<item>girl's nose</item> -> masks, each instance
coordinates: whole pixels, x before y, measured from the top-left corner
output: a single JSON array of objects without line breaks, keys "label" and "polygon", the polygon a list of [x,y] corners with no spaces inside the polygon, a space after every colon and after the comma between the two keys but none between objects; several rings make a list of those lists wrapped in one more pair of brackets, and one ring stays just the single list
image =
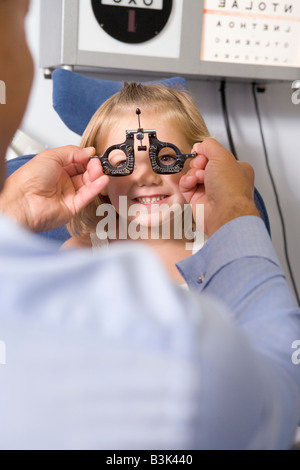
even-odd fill
[{"label": "girl's nose", "polygon": [[161,176],[153,171],[149,155],[149,147],[147,144],[147,149],[145,152],[144,150],[140,151],[136,150],[135,153],[135,167],[132,176],[135,180],[136,184],[149,186],[150,185],[157,185],[161,183]]}]

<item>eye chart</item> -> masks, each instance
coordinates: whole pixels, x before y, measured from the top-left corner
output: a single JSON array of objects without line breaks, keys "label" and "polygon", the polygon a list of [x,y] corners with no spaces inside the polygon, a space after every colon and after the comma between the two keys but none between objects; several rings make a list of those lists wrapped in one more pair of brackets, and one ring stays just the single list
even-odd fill
[{"label": "eye chart", "polygon": [[202,38],[200,59],[205,61],[234,63],[239,64],[264,65],[290,67],[300,67],[300,0],[279,0],[275,1],[269,0],[204,0]]},{"label": "eye chart", "polygon": [[40,64],[44,69],[44,77],[51,77],[52,70],[58,67],[81,71],[86,70],[120,75],[124,70],[133,75],[137,72],[148,73],[159,76],[171,75],[212,79],[226,78],[237,81],[292,81],[300,79],[300,0],[63,0],[43,0],[41,7],[41,31]]}]

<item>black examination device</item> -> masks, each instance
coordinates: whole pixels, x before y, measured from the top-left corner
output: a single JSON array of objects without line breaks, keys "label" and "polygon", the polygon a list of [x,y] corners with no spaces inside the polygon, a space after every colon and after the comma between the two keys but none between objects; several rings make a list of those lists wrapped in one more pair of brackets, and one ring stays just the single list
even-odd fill
[{"label": "black examination device", "polygon": [[188,154],[183,154],[176,145],[158,140],[155,129],[145,129],[141,128],[140,121],[141,110],[137,107],[136,112],[138,119],[138,130],[126,130],[126,139],[123,143],[110,146],[101,157],[90,157],[99,159],[102,165],[104,174],[111,176],[127,176],[133,173],[135,163],[134,150],[134,135],[141,142],[138,147],[138,151],[147,151],[147,146],[143,145],[144,134],[148,134],[149,142],[149,156],[152,168],[155,173],[162,174],[173,174],[182,171],[184,164],[187,159],[196,157],[196,153]]}]

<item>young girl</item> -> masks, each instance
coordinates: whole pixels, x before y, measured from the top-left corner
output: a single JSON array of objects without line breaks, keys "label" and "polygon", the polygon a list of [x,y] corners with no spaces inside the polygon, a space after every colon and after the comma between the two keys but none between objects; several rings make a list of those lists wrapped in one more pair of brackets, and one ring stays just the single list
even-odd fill
[{"label": "young girl", "polygon": [[[187,159],[181,172],[172,174],[160,174],[153,171],[149,156],[149,135],[145,132],[143,139],[139,141],[135,133],[134,142],[134,155],[135,163],[133,172],[127,176],[110,176],[108,185],[102,193],[77,216],[73,219],[68,228],[72,238],[65,243],[64,247],[84,246],[93,248],[107,246],[116,241],[133,239],[149,244],[157,253],[164,263],[172,278],[178,283],[182,283],[182,279],[175,265],[179,261],[189,256],[200,248],[199,244],[191,249],[191,241],[184,226],[183,210],[186,209],[186,202],[179,190],[179,180],[189,169],[189,159]],[[133,83],[125,83],[122,90],[106,101],[95,113],[85,131],[81,143],[83,147],[95,146],[97,155],[102,156],[108,148],[126,141],[126,130],[135,130],[140,126],[145,130],[155,130],[157,139],[174,145],[184,154],[190,153],[193,145],[209,136],[207,128],[199,111],[186,91],[169,88],[159,84],[145,85]],[[116,168],[121,167],[126,159],[123,152],[117,149],[109,154],[110,163]],[[115,224],[110,220],[115,230],[111,231],[103,225],[105,211],[114,206]],[[174,161],[174,149],[162,148],[159,158],[165,166]],[[136,111],[138,107],[141,111],[139,126]],[[164,236],[163,229],[168,223],[170,228]]]}]

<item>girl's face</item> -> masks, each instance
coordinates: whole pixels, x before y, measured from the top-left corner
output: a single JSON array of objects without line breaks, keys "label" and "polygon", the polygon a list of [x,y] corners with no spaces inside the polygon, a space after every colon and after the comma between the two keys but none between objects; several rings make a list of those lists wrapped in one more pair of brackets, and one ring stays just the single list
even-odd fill
[{"label": "girl's face", "polygon": [[[162,175],[154,173],[150,162],[149,153],[149,143],[148,134],[144,134],[143,145],[147,147],[147,151],[138,151],[138,145],[142,144],[135,138],[135,145],[134,149],[135,159],[135,168],[131,175],[123,177],[111,177],[108,185],[102,193],[104,196],[108,196],[111,203],[119,214],[119,206],[120,196],[127,196],[127,206],[130,214],[130,206],[137,205],[132,212],[136,214],[139,206],[143,209],[138,219],[139,224],[149,226],[150,222],[150,213],[160,208],[160,214],[159,225],[170,215],[172,219],[174,214],[167,209],[175,204],[182,209],[186,202],[179,190],[179,179],[188,171],[189,165],[189,161],[186,162],[182,171],[176,174]],[[187,142],[180,129],[166,121],[157,113],[141,109],[141,126],[145,129],[156,129],[157,139],[174,144],[179,148],[182,153],[190,153],[191,147]],[[138,120],[134,110],[121,115],[118,119],[117,123],[111,127],[100,147],[106,149],[110,146],[124,142],[126,138],[125,130],[136,130],[138,126]],[[127,215],[128,222],[134,219],[137,220],[134,215]],[[161,206],[164,204],[168,206]]]}]

